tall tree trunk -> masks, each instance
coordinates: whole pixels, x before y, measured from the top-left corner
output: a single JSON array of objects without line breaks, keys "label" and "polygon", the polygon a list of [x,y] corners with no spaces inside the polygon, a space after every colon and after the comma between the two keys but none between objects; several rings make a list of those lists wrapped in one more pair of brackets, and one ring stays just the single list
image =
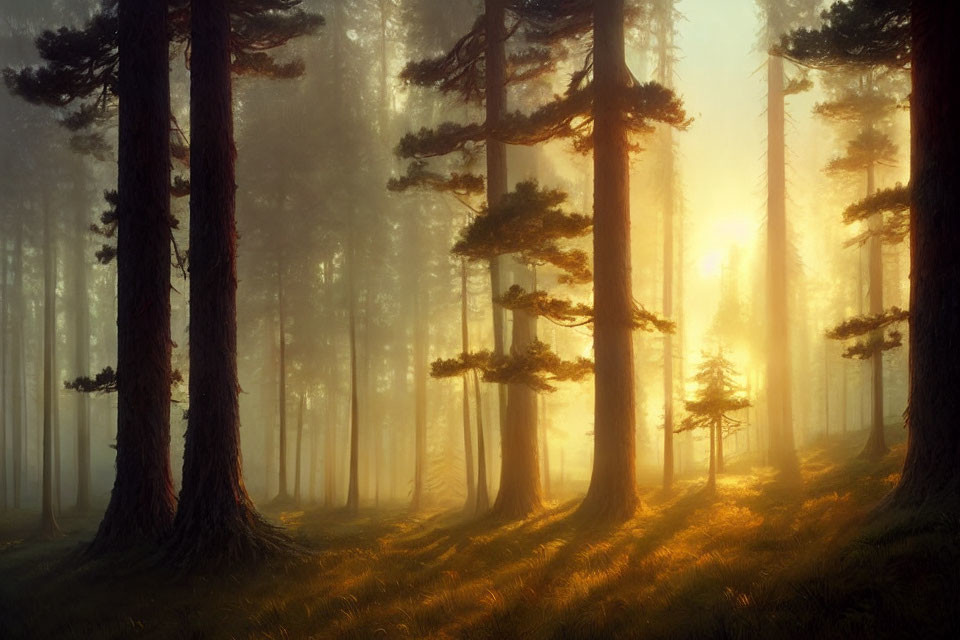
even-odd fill
[{"label": "tall tree trunk", "polygon": [[633,299],[631,289],[629,184],[628,150],[619,97],[628,78],[624,45],[624,0],[594,3],[594,308],[595,388],[594,459],[590,486],[581,508],[586,514],[617,520],[632,517],[639,503],[635,477],[635,427],[632,325]]},{"label": "tall tree trunk", "polygon": [[25,473],[24,462],[25,436],[25,396],[26,378],[24,356],[24,317],[25,309],[23,285],[23,242],[24,220],[22,216],[17,222],[17,226],[12,264],[14,270],[12,293],[11,297],[16,301],[11,313],[13,322],[9,344],[11,345],[10,366],[13,377],[11,392],[11,410],[12,432],[11,437],[12,457],[12,497],[13,507],[18,510],[21,506],[23,479]]},{"label": "tall tree trunk", "polygon": [[788,315],[787,236],[786,209],[785,141],[784,72],[782,58],[771,55],[768,59],[767,150],[767,180],[768,184],[767,219],[767,272],[768,340],[767,371],[770,460],[780,471],[792,476],[798,472],[798,464],[794,445],[792,420]]},{"label": "tall tree trunk", "polygon": [[540,393],[540,418],[539,420],[541,435],[543,467],[543,487],[545,496],[551,497],[551,482],[547,420],[546,395]]},{"label": "tall tree trunk", "polygon": [[[871,357],[872,379],[872,396],[871,427],[870,434],[861,456],[868,459],[878,459],[887,453],[884,431],[883,359],[883,352],[878,349]],[[873,233],[868,242],[869,280],[869,310],[871,314],[879,314],[883,312],[883,281],[882,242],[878,234],[882,225],[880,213],[870,217],[869,228]],[[875,167],[872,163],[867,170],[867,196],[872,196],[875,192]],[[883,340],[883,330],[871,335],[870,339]]]},{"label": "tall tree trunk", "polygon": [[[88,211],[83,174],[77,177],[78,202],[76,203],[74,227],[78,236],[73,250],[74,360],[75,375],[88,375],[90,367],[90,317],[87,266],[87,251],[86,234],[89,223],[87,219]],[[91,494],[90,407],[88,393],[74,393],[76,429],[77,487],[76,507],[79,512],[89,511],[91,505]]]},{"label": "tall tree trunk", "polygon": [[319,446],[319,437],[320,431],[316,416],[316,406],[312,404],[313,425],[310,430],[310,451],[308,481],[308,499],[311,504],[316,503],[317,470]]},{"label": "tall tree trunk", "polygon": [[280,502],[289,500],[287,479],[286,410],[286,342],[282,271],[283,267],[282,260],[278,256],[277,267],[277,302],[279,329],[278,411],[279,421],[278,494],[276,500]]},{"label": "tall tree trunk", "polygon": [[709,465],[707,487],[710,490],[714,490],[716,486],[716,482],[717,466],[716,462],[717,458],[717,432],[719,428],[715,421],[710,427],[710,436]]},{"label": "tall tree trunk", "polygon": [[9,352],[8,329],[8,313],[10,289],[7,285],[8,273],[8,258],[6,229],[0,241],[0,512],[4,512],[8,509],[7,484],[7,398],[8,394],[7,379],[7,365]]},{"label": "tall tree trunk", "polygon": [[831,389],[830,385],[829,366],[829,342],[824,340],[824,420],[824,436],[828,438],[829,436],[830,409],[830,393]]},{"label": "tall tree trunk", "polygon": [[[464,511],[471,513],[475,510],[477,501],[474,471],[471,427],[470,422],[469,391],[468,373],[462,377],[462,400],[464,447],[466,475],[467,497]],[[461,334],[462,350],[464,354],[469,353],[468,308],[467,267],[466,260],[461,258],[461,272],[460,276],[461,292]]]},{"label": "tall tree trunk", "polygon": [[480,515],[486,512],[489,508],[489,496],[487,482],[486,451],[483,428],[481,395],[479,379],[476,369],[472,371],[473,377],[475,396],[477,429],[478,439],[478,464],[477,489],[476,514]]},{"label": "tall tree trunk", "polygon": [[191,101],[190,296],[189,341],[190,365],[189,391],[190,403],[184,453],[182,488],[169,552],[173,561],[189,567],[243,562],[262,558],[287,545],[284,537],[257,514],[243,484],[240,443],[237,368],[236,290],[235,149],[233,137],[229,0],[207,0],[193,3],[191,13]]},{"label": "tall tree trunk", "polygon": [[[663,282],[662,297],[664,318],[673,318],[674,270],[675,177],[672,128],[668,125],[661,125],[662,164],[664,196],[663,201]],[[672,487],[674,476],[674,362],[673,334],[663,334],[664,447],[663,456],[663,489],[669,491]],[[672,2],[667,2],[658,30],[658,80],[661,85],[672,89],[673,71],[672,59],[673,11]]]},{"label": "tall tree trunk", "polygon": [[354,271],[356,267],[356,263],[354,230],[351,228],[349,232],[348,262],[347,268],[348,274],[349,318],[350,374],[350,437],[348,489],[346,507],[349,511],[356,513],[359,506],[359,420],[357,366],[356,321],[356,297]]},{"label": "tall tree trunk", "polygon": [[725,473],[724,456],[724,451],[723,447],[724,443],[724,437],[722,425],[717,427],[716,448],[716,469],[717,473]]},{"label": "tall tree trunk", "polygon": [[[495,130],[504,116],[507,107],[505,42],[507,37],[505,25],[505,0],[485,0],[485,97],[485,121],[489,132]],[[486,144],[487,202],[490,207],[496,206],[508,190],[507,152],[505,144],[488,133]],[[504,309],[494,302],[492,308],[494,335],[494,352],[498,357],[506,353],[506,339],[504,327]],[[491,294],[494,299],[502,294],[505,266],[503,257],[496,257],[490,261]],[[507,398],[507,389],[505,385],[498,385],[498,417],[502,442],[506,430]]]},{"label": "tall tree trunk", "polygon": [[55,359],[54,344],[56,332],[56,255],[53,237],[50,207],[45,202],[43,214],[44,296],[43,321],[43,379],[42,392],[43,396],[42,485],[41,536],[50,537],[61,535],[55,514],[54,463],[54,399]]},{"label": "tall tree trunk", "polygon": [[960,314],[958,310],[957,282],[960,272],[960,199],[960,154],[956,153],[960,132],[960,98],[955,90],[956,70],[960,64],[960,50],[956,45],[956,34],[960,29],[960,4],[935,0],[914,0],[911,5],[912,57],[912,88],[911,109],[912,142],[911,163],[912,207],[910,242],[911,272],[909,351],[910,364],[907,453],[901,478],[892,496],[894,505],[924,505],[956,511],[960,506],[960,399],[955,388],[960,375],[960,353],[953,347],[960,343]]},{"label": "tall tree trunk", "polygon": [[301,503],[301,471],[302,449],[302,442],[304,423],[304,394],[301,393],[299,405],[295,454],[294,502],[299,507]]},{"label": "tall tree trunk", "polygon": [[425,294],[419,286],[420,281],[418,278],[413,297],[413,314],[414,318],[413,339],[414,408],[415,431],[414,456],[414,482],[411,509],[415,511],[421,509],[424,503],[426,455],[426,406],[427,398],[426,389],[427,367],[427,334],[426,320],[423,308],[429,305],[422,299]]},{"label": "tall tree trunk", "polygon": [[[507,397],[506,428],[502,435],[502,459],[499,491],[493,509],[498,517],[508,519],[521,518],[541,508],[542,504],[538,455],[538,425],[537,394],[525,384],[507,384]],[[522,354],[536,339],[536,318],[522,311],[513,311],[511,354]],[[516,268],[517,284],[531,292],[535,286],[531,270],[527,267]]]},{"label": "tall tree trunk", "polygon": [[117,358],[118,392],[116,476],[110,502],[91,549],[96,552],[157,541],[168,533],[173,521],[175,502],[169,459],[171,359],[170,305],[169,96],[169,68],[167,15],[168,3],[161,0],[119,0],[119,108],[117,304]]},{"label": "tall tree trunk", "polygon": [[[336,365],[338,361],[337,342],[332,339],[329,344],[329,356],[327,362],[325,386],[325,418],[324,431],[325,435],[324,456],[324,507],[330,509],[336,503],[337,438],[336,430],[337,418],[336,404],[339,399],[339,389]],[[327,308],[334,309],[336,294],[332,272],[333,266],[331,259],[327,259],[324,264],[324,285]]]}]

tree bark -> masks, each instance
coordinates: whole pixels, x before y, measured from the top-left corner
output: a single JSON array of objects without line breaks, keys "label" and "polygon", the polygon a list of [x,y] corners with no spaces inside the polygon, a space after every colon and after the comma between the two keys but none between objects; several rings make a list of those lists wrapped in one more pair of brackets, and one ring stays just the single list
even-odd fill
[{"label": "tree bark", "polygon": [[7,484],[7,397],[8,393],[7,378],[7,365],[9,352],[8,325],[9,289],[7,285],[8,273],[8,257],[6,232],[4,228],[4,236],[0,240],[0,512],[4,512],[8,509]]},{"label": "tree bark", "polygon": [[[506,145],[491,134],[499,125],[506,112],[507,107],[505,42],[507,37],[505,25],[505,0],[485,0],[485,97],[485,114],[488,133],[486,144],[487,202],[490,207],[495,206],[508,191],[508,178]],[[498,304],[492,303],[494,338],[494,352],[497,357],[506,354],[506,339],[504,327],[505,312]],[[491,297],[496,298],[503,293],[504,259],[498,256],[492,259],[489,264],[491,283]],[[507,385],[498,385],[498,417],[502,442],[506,430],[507,400]]]},{"label": "tree bark", "polygon": [[717,458],[717,432],[719,428],[717,424],[715,423],[710,426],[710,438],[709,465],[707,486],[708,490],[714,490],[716,486],[716,482],[717,466],[716,462]]},{"label": "tree bark", "polygon": [[116,475],[111,500],[90,550],[100,552],[140,544],[154,544],[170,532],[175,505],[169,458],[171,358],[170,308],[169,91],[167,3],[160,0],[119,1],[119,152],[118,156],[117,355],[118,393]]},{"label": "tree bark", "polygon": [[[86,235],[89,223],[87,219],[88,211],[83,182],[84,174],[77,178],[78,201],[76,205],[74,227],[78,236],[73,253],[74,355],[75,375],[88,375],[90,371],[90,315],[87,270],[87,250]],[[91,505],[91,494],[90,408],[88,393],[74,393],[76,429],[77,483],[76,507],[79,512],[89,511]]]},{"label": "tree bark", "polygon": [[43,537],[54,537],[61,534],[55,514],[54,464],[54,402],[55,356],[54,347],[56,324],[56,255],[53,237],[50,207],[45,202],[43,215],[44,295],[43,324],[43,382],[42,487],[42,500],[40,532]]},{"label": "tree bark", "polygon": [[282,277],[283,261],[278,256],[277,265],[277,302],[279,329],[278,411],[279,421],[278,489],[277,502],[288,501],[290,497],[288,492],[287,477],[286,412],[286,348],[285,315],[283,292],[283,281]]},{"label": "tree bark", "polygon": [[319,434],[320,430],[317,422],[315,405],[312,405],[313,425],[310,430],[310,453],[308,479],[308,500],[313,505],[316,501],[317,471],[319,445]]},{"label": "tree bark", "polygon": [[960,354],[955,347],[960,341],[960,299],[956,290],[960,273],[960,182],[960,155],[956,152],[960,133],[960,97],[957,93],[955,71],[960,63],[960,50],[956,45],[956,34],[960,28],[960,4],[933,0],[914,0],[911,5],[912,57],[912,88],[911,109],[912,140],[911,159],[912,208],[910,241],[911,273],[909,351],[910,367],[907,453],[901,478],[891,497],[893,505],[944,508],[956,513],[960,507],[960,397],[955,388],[960,375]]},{"label": "tree bark", "polygon": [[[475,510],[477,500],[474,471],[472,439],[470,420],[469,393],[468,373],[462,377],[462,410],[467,496],[465,511],[470,514]],[[461,330],[462,352],[466,354],[469,350],[468,309],[467,268],[466,260],[461,257]]]},{"label": "tree bark", "polygon": [[629,171],[627,142],[619,98],[628,80],[624,44],[624,0],[594,3],[594,295],[595,405],[593,470],[589,489],[580,510],[590,516],[619,521],[632,517],[639,503],[635,477],[635,407],[633,367],[631,265],[630,248]]},{"label": "tree bark", "polygon": [[347,265],[348,275],[349,318],[350,372],[351,389],[350,394],[350,437],[348,489],[346,507],[350,512],[357,513],[359,506],[359,421],[357,365],[356,324],[356,297],[354,275],[356,261],[353,232],[351,227],[350,233],[348,253],[349,264]]},{"label": "tree bark", "polygon": [[422,508],[424,503],[426,455],[426,406],[427,398],[426,389],[427,367],[427,333],[426,320],[423,309],[427,305],[422,298],[425,294],[419,285],[420,281],[418,278],[414,292],[413,309],[414,320],[413,337],[414,410],[415,428],[414,441],[414,483],[411,509],[416,511]]},{"label": "tree bark", "polygon": [[798,474],[798,463],[794,446],[791,402],[788,303],[786,197],[784,80],[783,59],[771,55],[768,59],[767,150],[767,177],[768,187],[767,218],[767,275],[768,337],[767,372],[770,460],[781,472],[791,476]]},{"label": "tree bark", "polygon": [[725,473],[724,456],[724,437],[722,425],[717,427],[716,458],[716,469],[717,473]]},{"label": "tree bark", "polygon": [[188,568],[229,565],[263,558],[289,548],[288,540],[275,528],[265,522],[255,510],[243,483],[240,445],[237,366],[236,289],[235,150],[233,136],[229,0],[205,0],[191,5],[191,106],[190,293],[189,342],[190,353],[189,410],[184,452],[183,481],[173,534],[168,550],[172,561]]},{"label": "tree bark", "polygon": [[551,480],[547,420],[546,396],[540,393],[540,416],[539,420],[541,436],[543,467],[543,484],[544,494],[547,498],[551,496]]},{"label": "tree bark", "polygon": [[302,442],[304,423],[304,394],[301,394],[299,405],[295,454],[294,502],[299,507],[301,503],[301,470],[302,448]]},{"label": "tree bark", "polygon": [[489,508],[489,496],[487,483],[486,452],[483,428],[481,396],[479,378],[476,370],[473,370],[473,377],[475,396],[478,442],[478,465],[477,488],[476,515],[484,514]]},{"label": "tree bark", "polygon": [[[872,392],[871,431],[861,456],[868,459],[878,459],[887,453],[884,430],[883,360],[883,352],[878,349],[871,358],[872,380]],[[870,217],[869,227],[874,233],[868,242],[869,282],[869,310],[871,314],[879,314],[883,312],[883,282],[882,243],[878,233],[882,225],[880,213]],[[872,163],[867,170],[867,197],[872,196],[875,192],[875,167]],[[874,333],[870,338],[879,340],[883,338],[883,331]]]},{"label": "tree bark", "polygon": [[[497,517],[505,519],[518,519],[542,508],[538,446],[537,394],[525,384],[508,384],[507,389],[506,427],[502,437],[502,458],[500,487],[493,509]],[[536,338],[536,318],[522,311],[513,311],[511,354],[524,353]],[[530,292],[535,286],[530,268],[516,268],[517,284]]]},{"label": "tree bark", "polygon": [[26,377],[24,365],[24,350],[23,319],[25,310],[23,284],[23,235],[24,221],[22,216],[18,221],[14,246],[13,263],[14,272],[12,297],[16,302],[12,315],[12,327],[10,365],[14,378],[11,390],[11,409],[12,431],[11,437],[12,455],[12,489],[13,507],[18,510],[21,506],[23,477],[25,472],[24,463],[25,433],[25,397]]},{"label": "tree bark", "polygon": [[[675,178],[673,146],[673,129],[668,125],[661,125],[661,143],[663,147],[662,167],[665,192],[663,203],[664,234],[663,239],[663,286],[662,293],[664,318],[671,319],[674,313],[673,304],[674,285],[673,276],[675,270],[674,261]],[[664,449],[663,454],[663,489],[668,492],[672,487],[674,476],[674,357],[673,334],[663,334]],[[658,81],[665,87],[672,88],[672,38],[673,26],[672,15],[673,7],[671,1],[664,10],[666,19],[660,21],[658,32]]]}]

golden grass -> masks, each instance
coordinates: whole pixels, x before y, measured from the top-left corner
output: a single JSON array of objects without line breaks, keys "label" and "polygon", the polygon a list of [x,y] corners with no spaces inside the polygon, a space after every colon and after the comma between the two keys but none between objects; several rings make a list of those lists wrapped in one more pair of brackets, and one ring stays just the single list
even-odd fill
[{"label": "golden grass", "polygon": [[947,607],[960,603],[960,530],[956,522],[920,520],[912,516],[871,520],[870,510],[895,481],[903,447],[873,465],[849,458],[851,447],[833,445],[804,453],[801,486],[781,485],[770,468],[720,476],[715,495],[701,491],[702,481],[688,480],[669,495],[648,491],[638,516],[623,525],[605,527],[581,523],[575,513],[576,501],[565,502],[524,521],[506,524],[488,520],[463,522],[456,513],[432,513],[414,518],[401,511],[350,517],[340,512],[307,510],[273,515],[316,553],[303,562],[228,576],[179,579],[149,564],[118,572],[114,564],[76,566],[62,561],[90,531],[79,522],[64,521],[73,535],[58,543],[22,542],[16,526],[0,529],[0,637],[113,638],[314,638],[889,637],[926,630],[933,636],[951,632],[957,624]]}]

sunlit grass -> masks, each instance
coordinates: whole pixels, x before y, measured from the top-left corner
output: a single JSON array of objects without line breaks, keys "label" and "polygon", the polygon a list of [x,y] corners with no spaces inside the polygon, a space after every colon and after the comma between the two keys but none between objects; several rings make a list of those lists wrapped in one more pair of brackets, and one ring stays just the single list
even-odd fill
[{"label": "sunlit grass", "polygon": [[931,635],[942,635],[958,624],[943,609],[960,598],[960,536],[956,522],[869,518],[871,509],[895,481],[903,446],[873,465],[823,447],[803,454],[801,485],[780,483],[770,468],[721,475],[715,493],[704,492],[701,479],[685,479],[670,495],[648,490],[636,517],[621,525],[606,527],[578,520],[575,501],[566,501],[524,521],[506,524],[487,519],[464,523],[456,513],[431,513],[413,517],[404,512],[348,514],[308,509],[275,514],[304,545],[316,551],[304,561],[245,574],[186,580],[166,575],[161,569],[115,575],[109,567],[57,567],[70,544],[14,543],[15,533],[0,535],[0,567],[5,575],[0,593],[0,637],[16,637],[29,628],[35,637],[439,638],[638,637],[879,637],[914,630],[920,615]]}]

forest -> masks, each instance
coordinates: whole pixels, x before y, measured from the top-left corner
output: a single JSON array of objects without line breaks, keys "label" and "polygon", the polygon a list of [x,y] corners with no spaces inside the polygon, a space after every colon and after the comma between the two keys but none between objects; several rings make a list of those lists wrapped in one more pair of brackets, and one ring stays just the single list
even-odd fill
[{"label": "forest", "polygon": [[243,638],[960,638],[960,39],[960,3],[952,0],[0,0],[0,639]]}]

